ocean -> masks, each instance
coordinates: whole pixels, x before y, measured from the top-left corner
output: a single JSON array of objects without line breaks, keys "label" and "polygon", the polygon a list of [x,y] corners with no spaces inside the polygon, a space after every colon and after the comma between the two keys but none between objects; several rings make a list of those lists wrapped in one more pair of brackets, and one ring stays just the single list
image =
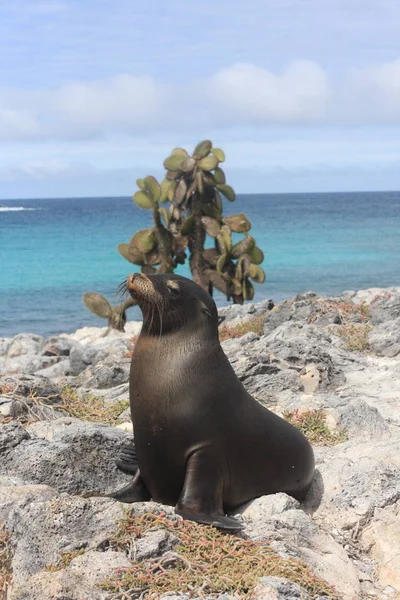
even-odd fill
[{"label": "ocean", "polygon": [[[88,291],[98,291],[116,304],[116,287],[135,267],[120,256],[116,248],[119,243],[128,241],[136,230],[150,226],[151,214],[136,207],[131,198],[83,198],[16,200],[0,200],[0,337],[11,336],[24,332],[38,333],[47,336],[63,332],[71,332],[85,325],[104,326],[107,322],[91,314],[82,303],[82,295]],[[225,214],[245,213],[252,223],[251,233],[265,253],[266,282],[262,285],[256,284],[255,302],[270,297],[276,302],[301,292],[312,290],[322,295],[335,295],[345,290],[400,285],[400,192],[370,192],[364,193],[269,194],[239,195],[234,203],[225,203]],[[140,320],[140,310],[136,306],[127,313],[131,320]],[[220,306],[227,302],[222,295],[218,293],[215,299]],[[176,272],[189,276],[187,268],[183,267]]]}]

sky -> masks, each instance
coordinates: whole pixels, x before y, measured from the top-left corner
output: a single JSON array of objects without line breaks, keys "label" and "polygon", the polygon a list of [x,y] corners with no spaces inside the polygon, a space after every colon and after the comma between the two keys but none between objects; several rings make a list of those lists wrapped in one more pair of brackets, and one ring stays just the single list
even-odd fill
[{"label": "sky", "polygon": [[400,3],[396,0],[206,0],[199,2],[171,0],[0,0],[0,199],[81,196],[127,196],[135,191],[135,179],[150,174],[162,177],[162,163],[173,147],[182,146],[190,151],[201,139],[210,139],[226,153],[225,169],[228,181],[239,193],[400,190]]}]

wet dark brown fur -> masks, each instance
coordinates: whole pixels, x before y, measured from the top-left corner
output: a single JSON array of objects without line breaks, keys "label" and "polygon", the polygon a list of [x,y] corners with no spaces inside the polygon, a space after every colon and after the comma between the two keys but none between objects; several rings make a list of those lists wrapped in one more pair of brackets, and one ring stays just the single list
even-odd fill
[{"label": "wet dark brown fur", "polygon": [[121,501],[132,502],[150,499],[176,507],[176,511],[185,518],[227,529],[240,529],[240,521],[226,515],[250,500],[262,495],[284,492],[302,501],[310,485],[314,470],[314,456],[310,444],[297,429],[264,407],[249,395],[233,370],[219,343],[217,309],[211,297],[191,280],[172,274],[135,275],[128,278],[128,288],[143,312],[143,327],[133,353],[130,380],[130,400],[138,468],[129,486],[111,495]]}]

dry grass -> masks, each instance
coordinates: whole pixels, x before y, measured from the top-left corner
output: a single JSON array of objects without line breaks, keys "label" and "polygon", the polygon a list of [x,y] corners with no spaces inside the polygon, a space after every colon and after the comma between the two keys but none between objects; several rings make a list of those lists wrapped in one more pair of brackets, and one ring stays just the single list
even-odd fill
[{"label": "dry grass", "polygon": [[225,340],[241,337],[247,333],[252,332],[256,333],[258,335],[263,335],[263,326],[265,318],[265,314],[260,316],[252,318],[245,322],[234,327],[230,327],[225,325],[220,326],[219,331],[219,336],[220,342],[227,341]]},{"label": "dry grass", "polygon": [[129,401],[120,400],[109,406],[105,406],[103,399],[92,395],[81,397],[77,394],[76,390],[67,385],[61,392],[62,403],[55,406],[56,409],[65,411],[69,415],[87,421],[114,425],[118,423],[120,414],[129,406]]},{"label": "dry grass", "polygon": [[74,558],[85,553],[84,548],[79,550],[75,550],[67,552],[61,552],[60,557],[56,564],[52,564],[46,567],[45,571],[52,572],[56,572],[64,569],[68,567]]},{"label": "dry grass", "polygon": [[10,537],[9,533],[5,530],[5,524],[0,524],[0,593],[2,597],[7,598],[7,591],[11,583],[12,575],[11,563],[12,557],[10,543]]},{"label": "dry grass", "polygon": [[330,328],[330,332],[344,340],[348,350],[356,352],[364,352],[368,351],[370,347],[369,344],[368,335],[373,328],[365,324],[346,323],[348,324],[340,325]]},{"label": "dry grass", "polygon": [[178,538],[179,542],[172,551],[168,551],[160,557],[132,563],[132,567],[118,569],[113,577],[104,582],[103,588],[111,592],[113,599],[158,598],[164,593],[173,591],[201,597],[216,597],[223,592],[235,594],[240,598],[249,598],[260,577],[269,575],[285,577],[301,585],[312,594],[328,595],[333,599],[339,598],[327,583],[314,575],[304,562],[290,558],[284,559],[277,555],[268,544],[240,538],[223,533],[212,527],[181,520],[171,521],[163,515],[146,514],[135,517],[132,510],[128,510],[125,519],[120,522],[118,531],[110,541],[111,548],[127,553],[130,559],[136,540],[142,537],[150,530],[166,530]]},{"label": "dry grass", "polygon": [[283,417],[290,423],[302,432],[313,445],[330,446],[343,442],[346,438],[346,433],[340,429],[333,431],[329,429],[326,423],[326,414],[322,409],[312,410],[304,410],[296,409],[292,411],[287,411],[283,413]]}]

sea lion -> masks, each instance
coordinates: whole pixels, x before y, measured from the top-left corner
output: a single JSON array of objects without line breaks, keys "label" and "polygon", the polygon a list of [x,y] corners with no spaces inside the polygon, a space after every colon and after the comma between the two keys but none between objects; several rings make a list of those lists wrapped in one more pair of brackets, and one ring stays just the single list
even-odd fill
[{"label": "sea lion", "polygon": [[173,274],[135,274],[128,277],[127,288],[143,312],[143,325],[133,353],[130,376],[130,400],[135,447],[125,447],[119,463],[120,468],[134,477],[124,489],[109,495],[123,502],[132,502],[152,499],[163,504],[174,505],[177,513],[184,518],[225,529],[237,530],[243,526],[238,520],[226,515],[252,499],[263,495],[284,492],[300,500],[304,499],[314,474],[314,455],[310,444],[300,431],[253,399],[236,375],[221,347],[218,335],[218,315],[216,306],[210,295],[193,281]]}]

